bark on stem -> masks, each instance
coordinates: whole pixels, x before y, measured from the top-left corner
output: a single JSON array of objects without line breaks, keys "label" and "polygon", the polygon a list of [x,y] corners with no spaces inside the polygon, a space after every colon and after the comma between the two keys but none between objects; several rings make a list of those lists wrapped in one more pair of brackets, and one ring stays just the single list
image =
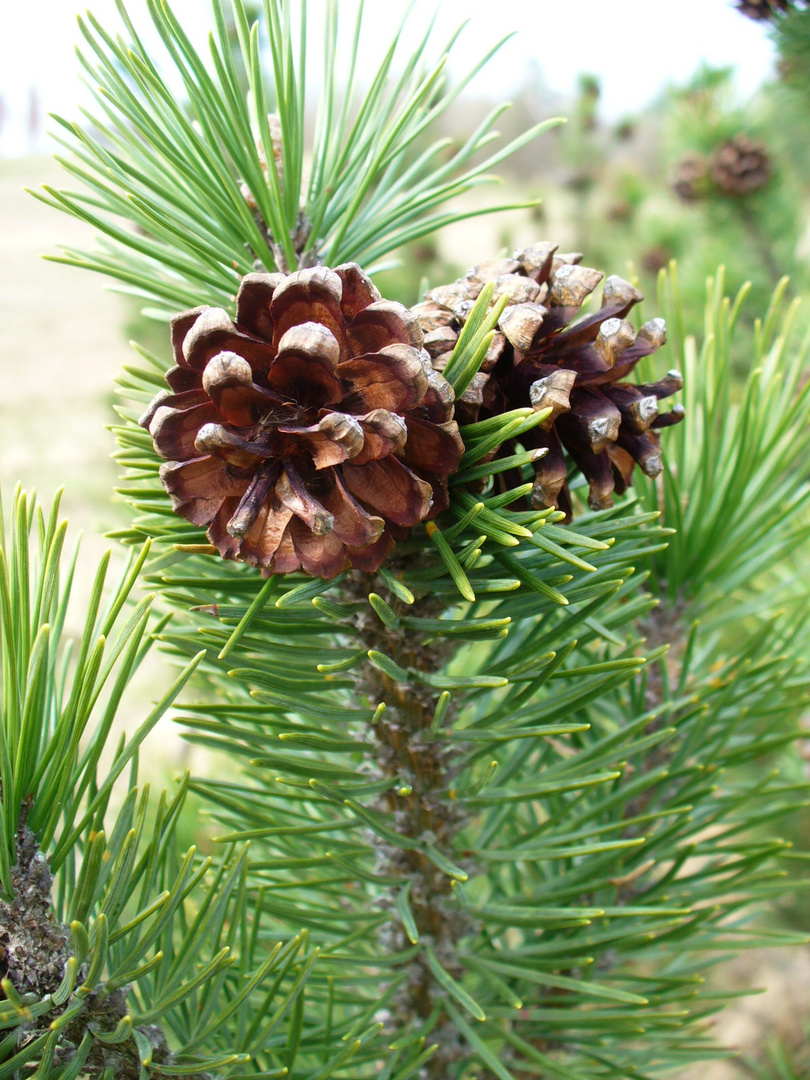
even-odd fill
[{"label": "bark on stem", "polygon": [[[454,749],[444,740],[434,737],[430,730],[438,694],[416,679],[400,684],[367,663],[358,688],[373,701],[385,701],[387,708],[371,730],[378,746],[377,762],[381,778],[395,778],[401,783],[380,797],[379,808],[394,817],[396,831],[406,839],[430,843],[458,866],[460,860],[451,843],[463,825],[462,811],[449,795],[456,769]],[[463,970],[455,959],[458,941],[475,928],[453,898],[452,879],[438,869],[424,851],[403,848],[381,841],[377,844],[385,874],[402,878],[403,888],[410,881],[409,902],[422,944],[430,944],[442,964],[456,979],[463,978]],[[470,1056],[441,1004],[445,996],[430,969],[423,953],[409,962],[410,972],[394,1001],[392,1011],[398,1030],[413,1030],[439,1010],[440,1015],[429,1037],[439,1047],[420,1072],[420,1077],[447,1080],[455,1067]],[[383,652],[405,670],[430,673],[442,668],[454,649],[441,639],[427,646],[410,630],[389,628],[369,614],[363,614],[360,627],[367,647]],[[404,929],[397,924],[388,945],[395,953],[412,947]],[[440,604],[435,612],[425,610],[436,606],[429,596],[421,600],[419,613],[433,616],[445,608]],[[376,582],[370,590],[366,579],[362,592],[384,590],[383,582]],[[405,606],[391,598],[395,612],[402,615]]]},{"label": "bark on stem", "polygon": [[[39,847],[36,836],[26,824],[27,807],[23,804],[16,839],[16,862],[10,871],[14,896],[10,901],[0,900],[0,978],[9,980],[20,995],[34,994],[41,1000],[58,990],[71,952],[69,928],[59,923],[54,914],[51,901],[52,877],[47,859]],[[128,986],[108,992],[102,986],[86,996],[79,1014],[61,1028],[58,1042],[53,1052],[53,1068],[68,1068],[88,1031],[112,1034],[129,1011],[127,1003]],[[111,1069],[118,1080],[138,1080],[143,1074],[138,1047],[133,1038],[114,1045],[95,1039],[82,1068],[82,1076],[95,1080]],[[21,1019],[17,1032],[17,1049],[21,1050],[48,1032],[51,1021],[76,1007],[76,999],[72,998],[33,1020]],[[162,1025],[143,1025],[137,1029],[152,1046],[154,1063],[166,1065],[172,1060]],[[197,1073],[188,1080],[211,1080],[210,1074]],[[87,972],[85,967],[78,971],[78,984]],[[6,997],[0,988],[0,999]]]}]

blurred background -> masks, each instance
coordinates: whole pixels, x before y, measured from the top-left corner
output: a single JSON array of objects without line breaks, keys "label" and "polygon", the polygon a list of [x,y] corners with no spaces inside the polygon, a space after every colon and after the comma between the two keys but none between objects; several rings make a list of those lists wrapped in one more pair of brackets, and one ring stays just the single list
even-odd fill
[{"label": "blurred background", "polygon": [[[462,140],[492,107],[510,98],[514,104],[497,126],[508,139],[548,116],[566,116],[569,120],[505,163],[499,192],[480,188],[471,202],[541,200],[530,209],[474,219],[412,246],[376,280],[385,295],[413,304],[427,285],[448,282],[474,264],[545,238],[558,242],[562,251],[583,251],[585,264],[638,281],[647,298],[645,317],[657,315],[656,280],[660,269],[677,259],[685,309],[700,320],[706,278],[723,262],[730,294],[750,279],[749,317],[764,312],[775,283],[787,273],[792,295],[806,295],[810,286],[810,12],[785,0],[748,0],[749,18],[730,0],[536,0],[531,5],[469,0],[462,6],[469,23],[448,67],[451,81],[508,35],[513,34],[457,103],[448,135]],[[23,188],[66,182],[54,160],[52,112],[73,120],[90,103],[74,50],[79,38],[72,0],[36,0],[14,7],[5,0],[0,45],[0,486],[7,499],[18,481],[37,490],[47,504],[56,488],[66,485],[65,508],[75,529],[85,530],[85,567],[92,567],[107,544],[102,535],[126,521],[125,510],[110,497],[117,478],[111,455],[115,375],[130,357],[130,338],[165,353],[165,328],[142,317],[134,300],[110,290],[106,282],[40,258],[93,242],[84,225],[36,202]],[[741,988],[769,986],[767,994],[742,1000],[717,1021],[717,1037],[748,1056],[702,1068],[699,1075],[715,1080],[749,1077],[810,1078],[810,949],[743,955],[730,973]],[[458,26],[461,4],[419,1],[400,38],[402,56],[426,32],[436,5],[436,55]],[[364,50],[371,72],[406,7],[404,0],[368,4]],[[198,47],[203,48],[210,20],[204,0],[174,0],[173,9]],[[187,763],[189,751],[166,727],[160,765],[167,775]],[[810,902],[801,897],[777,916],[790,926],[810,930]],[[159,659],[139,677],[142,696],[150,699],[169,677]],[[92,8],[103,26],[116,29],[115,0],[100,0]],[[801,851],[810,849],[806,811],[791,837]],[[317,41],[324,3],[310,0],[310,35]],[[771,8],[791,7],[784,19],[750,18]],[[743,333],[735,363],[741,373],[750,354]],[[358,0],[340,0],[341,17],[350,24]],[[311,102],[317,101],[319,71],[310,74]],[[146,4],[134,0],[127,6],[137,20]]]}]

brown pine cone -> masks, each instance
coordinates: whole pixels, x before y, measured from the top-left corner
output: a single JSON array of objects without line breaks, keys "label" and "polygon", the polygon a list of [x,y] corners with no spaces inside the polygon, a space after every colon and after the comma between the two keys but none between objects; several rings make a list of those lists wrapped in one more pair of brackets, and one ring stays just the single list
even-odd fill
[{"label": "brown pine cone", "polygon": [[697,153],[689,152],[682,157],[677,166],[671,184],[674,191],[684,202],[696,202],[706,197],[710,190],[709,164],[704,156]]},{"label": "brown pine cone", "polygon": [[[641,358],[652,353],[666,341],[663,319],[651,320],[637,333],[625,316],[643,297],[633,285],[613,275],[605,280],[601,310],[577,320],[582,304],[604,277],[600,272],[579,265],[580,254],[555,255],[556,245],[541,243],[507,258],[482,264],[454,283],[428,292],[425,302],[414,308],[425,333],[425,345],[439,371],[443,369],[461,329],[486,282],[495,281],[494,300],[505,293],[509,299],[481,371],[455,405],[459,423],[469,423],[517,408],[552,409],[548,419],[520,439],[525,448],[546,451],[532,464],[536,475],[531,500],[533,507],[556,506],[571,514],[564,449],[589,482],[589,505],[596,510],[612,506],[612,492],[623,493],[630,483],[636,463],[651,478],[662,470],[660,442],[655,430],[677,422],[684,416],[680,406],[661,416],[657,402],[682,388],[681,375],[672,371],[662,382],[646,385],[622,382]],[[498,485],[503,491],[521,484],[520,473],[499,474]],[[500,456],[513,454],[513,445],[501,446]]]},{"label": "brown pine cone", "polygon": [[671,254],[665,245],[659,244],[651,247],[646,250],[641,257],[641,262],[644,269],[649,273],[657,276],[661,269],[665,269],[668,265],[671,259]]},{"label": "brown pine cone", "polygon": [[744,134],[738,134],[718,147],[713,155],[711,163],[711,175],[714,182],[723,193],[740,198],[748,195],[765,187],[770,178],[772,169],[770,156],[765,144]]},{"label": "brown pine cone", "polygon": [[739,11],[750,18],[758,21],[773,20],[780,14],[787,12],[793,6],[791,0],[738,0],[737,7]]},{"label": "brown pine cone", "polygon": [[256,565],[266,575],[303,570],[328,579],[350,566],[374,572],[408,528],[437,514],[448,504],[447,476],[456,470],[464,447],[453,419],[453,389],[430,365],[416,318],[402,305],[385,301],[359,267],[349,263],[334,270],[318,267],[289,274],[247,274],[237,296],[235,323],[222,308],[199,308],[176,316],[171,327],[176,365],[165,376],[171,390],[156,397],[141,422],[166,460],[160,475],[176,512],[198,526],[207,526],[209,539],[223,557]]}]

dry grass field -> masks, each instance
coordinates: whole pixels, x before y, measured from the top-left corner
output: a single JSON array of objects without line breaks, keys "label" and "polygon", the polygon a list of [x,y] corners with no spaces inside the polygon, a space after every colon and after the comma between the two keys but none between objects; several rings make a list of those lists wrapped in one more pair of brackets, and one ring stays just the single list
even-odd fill
[{"label": "dry grass field", "polygon": [[[0,161],[0,451],[0,489],[7,505],[18,482],[35,493],[47,508],[58,488],[65,487],[61,508],[70,523],[73,542],[82,532],[81,553],[68,631],[76,630],[102,552],[112,548],[110,577],[114,580],[127,554],[103,535],[126,521],[124,508],[112,499],[117,469],[111,457],[115,441],[106,426],[114,421],[114,377],[131,353],[122,329],[128,310],[123,298],[108,290],[102,278],[44,260],[41,255],[55,252],[58,245],[85,247],[93,239],[85,226],[35,200],[22,189],[46,183],[61,183],[64,175],[49,157]],[[128,731],[148,713],[150,704],[171,681],[172,670],[156,655],[147,658],[125,700],[121,723]],[[187,760],[187,750],[167,718],[151,742],[165,778]]]},{"label": "dry grass field", "polygon": [[18,480],[27,488],[34,487],[47,502],[58,487],[65,484],[65,504],[73,524],[95,534],[110,526],[117,516],[108,499],[116,474],[109,457],[113,440],[104,427],[112,418],[112,379],[129,352],[121,330],[125,304],[121,298],[104,290],[104,281],[41,259],[44,252],[54,253],[57,243],[79,245],[88,241],[88,232],[80,223],[59,214],[30,197],[22,187],[57,181],[59,169],[49,158],[0,161],[0,374],[3,389],[0,398],[0,479],[7,498]]}]

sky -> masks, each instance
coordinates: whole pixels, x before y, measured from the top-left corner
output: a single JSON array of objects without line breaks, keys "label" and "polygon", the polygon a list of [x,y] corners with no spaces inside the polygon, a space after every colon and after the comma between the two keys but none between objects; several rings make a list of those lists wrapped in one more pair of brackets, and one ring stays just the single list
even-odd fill
[{"label": "sky", "polygon": [[[526,0],[505,4],[492,0],[418,0],[400,41],[403,54],[424,31],[432,11],[439,10],[435,35],[436,51],[465,17],[470,22],[451,56],[450,71],[459,75],[506,33],[517,32],[480,74],[474,89],[497,100],[507,99],[520,85],[531,62],[536,63],[548,88],[563,95],[571,92],[580,71],[598,74],[602,83],[601,113],[608,120],[620,119],[654,99],[667,84],[686,81],[702,61],[715,66],[735,66],[740,94],[747,96],[773,71],[774,51],[765,27],[738,14],[731,0]],[[17,155],[49,149],[48,139],[30,136],[32,106],[39,115],[55,111],[72,118],[88,95],[78,77],[73,47],[80,40],[75,16],[85,8],[76,0],[0,0],[0,155]],[[407,0],[367,0],[364,24],[365,54],[372,64],[389,42],[407,7]],[[201,49],[211,22],[208,0],[172,0],[173,11]],[[93,0],[90,9],[106,29],[118,29],[114,0]],[[309,0],[310,34],[317,40],[326,0]],[[146,0],[126,0],[128,10],[139,26],[145,21]],[[359,0],[339,0],[341,19],[349,24]]]}]

